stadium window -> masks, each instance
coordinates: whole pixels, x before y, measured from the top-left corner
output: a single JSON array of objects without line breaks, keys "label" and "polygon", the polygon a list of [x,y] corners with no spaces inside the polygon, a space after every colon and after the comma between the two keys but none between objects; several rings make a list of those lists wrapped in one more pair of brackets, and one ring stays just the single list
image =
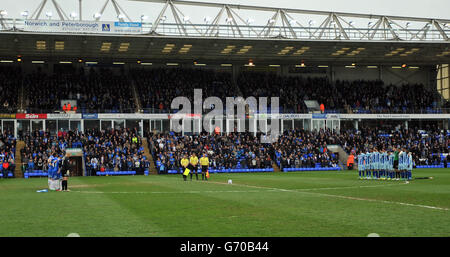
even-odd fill
[{"label": "stadium window", "polygon": [[437,78],[436,76],[437,89],[444,99],[449,100],[450,96],[449,92],[450,88],[449,71],[449,64],[442,64],[437,66]]}]

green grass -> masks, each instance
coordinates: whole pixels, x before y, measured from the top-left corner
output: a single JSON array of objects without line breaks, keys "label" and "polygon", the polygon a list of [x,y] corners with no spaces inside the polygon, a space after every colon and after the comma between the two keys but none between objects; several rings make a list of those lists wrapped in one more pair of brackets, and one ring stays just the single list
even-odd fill
[{"label": "green grass", "polygon": [[[181,175],[102,177],[72,177],[69,182],[70,192],[35,193],[47,186],[47,178],[15,179],[0,179],[0,236],[53,236],[62,237],[74,232],[84,236],[199,236],[361,236],[365,237],[370,233],[377,233],[383,236],[450,236],[450,169],[423,169],[412,172],[415,177],[434,176],[432,180],[414,180],[407,184],[401,181],[376,181],[358,180],[356,172],[317,171],[309,172],[243,174],[212,174],[210,181],[182,181]],[[226,184],[228,179],[233,179],[233,185]]]}]

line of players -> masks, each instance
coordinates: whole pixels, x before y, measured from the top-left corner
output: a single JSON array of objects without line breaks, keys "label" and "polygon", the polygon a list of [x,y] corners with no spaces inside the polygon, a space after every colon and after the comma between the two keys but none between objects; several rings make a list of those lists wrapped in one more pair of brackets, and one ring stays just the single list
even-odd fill
[{"label": "line of players", "polygon": [[412,180],[412,174],[413,162],[412,153],[403,148],[399,150],[395,148],[389,152],[385,150],[378,150],[375,148],[366,153],[361,153],[357,156],[358,160],[359,179],[395,180]]}]

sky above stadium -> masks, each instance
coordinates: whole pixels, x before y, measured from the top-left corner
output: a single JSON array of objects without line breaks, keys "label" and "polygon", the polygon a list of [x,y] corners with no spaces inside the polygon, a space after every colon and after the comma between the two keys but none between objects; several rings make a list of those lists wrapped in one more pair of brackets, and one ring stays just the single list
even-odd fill
[{"label": "sky above stadium", "polygon": [[[450,0],[430,0],[426,1],[420,0],[380,0],[372,1],[350,0],[317,0],[311,1],[287,0],[191,0],[201,2],[210,2],[262,6],[327,11],[360,13],[389,15],[432,18],[450,19],[449,11],[450,9]],[[149,17],[148,21],[153,21],[157,16],[162,7],[162,3],[149,3],[124,0],[118,0],[118,3],[122,6],[133,21],[140,21],[141,14]],[[7,18],[21,18],[20,13],[26,10],[31,14],[36,9],[41,0],[0,0],[0,10],[6,10],[8,13]],[[87,20],[93,20],[93,14],[99,12],[106,0],[83,0],[83,18]],[[192,22],[201,22],[205,16],[214,17],[217,13],[216,9],[209,12],[207,8],[199,10],[194,7],[183,6],[182,10],[193,16]],[[78,13],[78,0],[58,0],[58,2],[67,14],[74,12]],[[106,9],[102,20],[117,20],[114,10],[113,5],[109,4]],[[58,15],[51,1],[47,1],[46,7],[43,10],[42,19],[45,19],[45,12],[52,12],[54,17]],[[263,22],[267,19],[267,15],[258,16],[254,14],[251,18],[255,20],[255,23]]]}]

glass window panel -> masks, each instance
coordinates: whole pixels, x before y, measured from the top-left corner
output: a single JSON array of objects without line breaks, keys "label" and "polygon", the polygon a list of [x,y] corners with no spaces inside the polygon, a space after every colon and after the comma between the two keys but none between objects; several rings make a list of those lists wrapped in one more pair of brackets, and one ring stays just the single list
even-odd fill
[{"label": "glass window panel", "polygon": [[67,120],[58,120],[57,125],[58,123],[58,130],[62,130],[67,131],[69,130],[69,121]]},{"label": "glass window panel", "polygon": [[84,129],[87,130],[99,129],[100,125],[100,120],[84,120]]},{"label": "glass window panel", "polygon": [[[283,124],[283,131],[290,130],[292,130],[293,129],[292,124],[293,123],[292,120],[282,120]],[[300,119],[299,121],[301,121]]]},{"label": "glass window panel", "polygon": [[77,130],[75,129],[81,130],[81,121],[79,120],[71,120],[70,123],[70,129],[73,131]]},{"label": "glass window panel", "polygon": [[104,130],[108,130],[112,128],[112,124],[111,120],[101,120],[101,129]]},{"label": "glass window panel", "polygon": [[30,120],[18,120],[17,123],[17,128],[18,136],[20,139],[27,135],[29,135],[31,131]]},{"label": "glass window panel", "polygon": [[118,129],[117,130],[125,128],[125,121],[123,120],[114,120],[114,129]]},{"label": "glass window panel", "polygon": [[43,129],[43,121],[41,120],[34,120],[30,121],[32,122],[32,130],[35,131],[42,131]]},{"label": "glass window panel", "polygon": [[56,120],[48,120],[44,121],[46,122],[46,131],[50,133],[50,135],[55,135],[57,128]]},{"label": "glass window panel", "polygon": [[8,136],[9,135],[14,135],[14,121],[10,120],[4,120],[3,123],[3,132],[6,132]]}]

